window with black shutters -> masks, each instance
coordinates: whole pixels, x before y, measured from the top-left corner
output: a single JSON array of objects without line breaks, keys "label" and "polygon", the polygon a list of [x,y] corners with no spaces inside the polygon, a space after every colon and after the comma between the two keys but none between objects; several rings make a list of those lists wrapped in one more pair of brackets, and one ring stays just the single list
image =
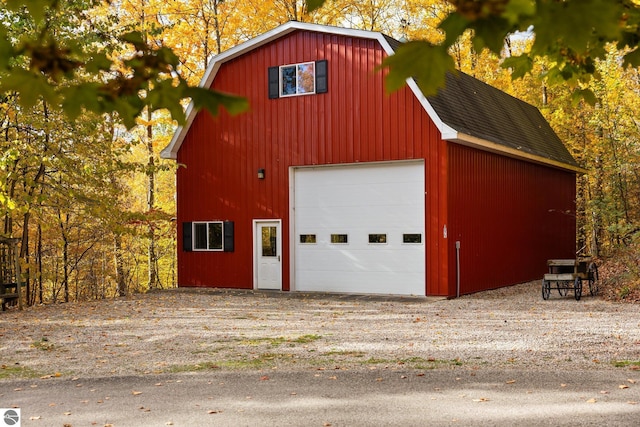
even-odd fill
[{"label": "window with black shutters", "polygon": [[234,223],[231,221],[199,221],[197,222],[187,222],[183,223],[183,251],[215,251],[234,252]]},{"label": "window with black shutters", "polygon": [[308,62],[271,67],[268,70],[269,94],[269,98],[274,99],[285,97],[323,93],[328,92],[328,64],[327,60],[319,60],[321,61]]}]

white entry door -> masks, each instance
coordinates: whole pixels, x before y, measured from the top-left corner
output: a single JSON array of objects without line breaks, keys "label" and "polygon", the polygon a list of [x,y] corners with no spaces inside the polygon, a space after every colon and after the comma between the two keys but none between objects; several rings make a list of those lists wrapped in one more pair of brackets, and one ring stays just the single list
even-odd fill
[{"label": "white entry door", "polygon": [[254,239],[256,287],[260,289],[282,290],[281,243],[281,226],[280,221],[261,221],[255,220]]}]

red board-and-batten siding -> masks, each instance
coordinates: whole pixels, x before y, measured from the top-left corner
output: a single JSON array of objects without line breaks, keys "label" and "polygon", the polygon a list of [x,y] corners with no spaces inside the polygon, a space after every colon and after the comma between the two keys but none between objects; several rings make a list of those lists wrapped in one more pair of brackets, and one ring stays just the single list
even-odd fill
[{"label": "red board-and-batten siding", "polygon": [[[505,170],[481,163],[483,158],[496,155],[455,146],[442,140],[440,133],[412,92],[406,87],[388,96],[384,90],[383,73],[376,70],[386,54],[377,41],[332,34],[296,31],[222,64],[212,85],[215,89],[248,97],[251,111],[232,118],[223,112],[215,120],[206,113],[198,113],[177,155],[178,163],[187,166],[178,170],[178,221],[231,220],[235,222],[235,252],[178,252],[178,278],[180,286],[251,288],[253,284],[253,261],[252,220],[257,219],[282,219],[283,289],[290,289],[289,182],[289,166],[336,164],[413,159],[425,159],[425,194],[426,293],[430,295],[455,295],[455,236],[465,239],[484,225],[472,220],[473,215],[488,206],[484,200],[464,212],[470,182],[479,185],[470,174],[467,182],[457,179],[458,162],[449,167],[449,156],[456,157],[466,149],[477,174],[503,179]],[[268,99],[267,67],[317,60],[328,59],[329,91],[325,94]],[[509,256],[514,250],[512,246],[496,247],[493,236],[474,237],[476,247],[484,247],[472,258],[462,258],[463,276],[487,272],[486,260]],[[549,169],[516,160],[501,158],[512,168],[520,167],[523,185],[515,190],[522,194],[541,188],[536,176],[527,177],[532,168]],[[540,219],[536,212],[519,212],[517,217],[486,218],[493,224],[498,218],[502,233],[517,232],[523,224]],[[477,290],[472,283],[491,288],[490,279],[504,285],[503,274],[518,276],[495,265],[492,273],[480,276],[487,280],[463,282],[463,293]],[[259,168],[265,168],[267,178],[258,181],[256,174]],[[463,241],[463,255],[475,246]],[[479,191],[478,196],[493,191],[487,187]],[[448,199],[448,191],[456,192],[459,196]],[[537,251],[534,258],[543,260],[542,252]],[[510,203],[507,195],[500,203]],[[496,183],[488,178],[486,186]],[[445,225],[450,236],[445,237]],[[180,243],[182,230],[178,226]]]},{"label": "red board-and-batten siding", "polygon": [[[455,241],[460,241],[460,280],[462,293],[469,293],[511,284],[519,283],[540,278],[547,268],[546,261],[551,258],[574,258],[576,222],[575,215],[576,177],[575,173],[517,160],[451,143],[449,147],[449,223],[450,257],[455,257]],[[455,266],[451,265],[450,274],[455,277]]]}]

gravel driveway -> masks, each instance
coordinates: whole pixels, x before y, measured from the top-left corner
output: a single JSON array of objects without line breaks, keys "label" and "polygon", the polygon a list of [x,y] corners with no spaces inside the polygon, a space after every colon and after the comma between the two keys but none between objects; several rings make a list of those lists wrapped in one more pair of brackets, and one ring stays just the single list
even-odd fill
[{"label": "gravel driveway", "polygon": [[100,377],[209,370],[226,371],[257,369],[299,370],[372,369],[447,369],[626,370],[635,375],[640,366],[640,313],[637,305],[612,303],[588,295],[578,302],[570,295],[561,298],[556,291],[548,301],[541,300],[539,281],[453,299],[368,297],[364,296],[183,289],[166,290],[112,300],[33,307],[21,312],[14,310],[0,313],[0,379],[27,377]]}]

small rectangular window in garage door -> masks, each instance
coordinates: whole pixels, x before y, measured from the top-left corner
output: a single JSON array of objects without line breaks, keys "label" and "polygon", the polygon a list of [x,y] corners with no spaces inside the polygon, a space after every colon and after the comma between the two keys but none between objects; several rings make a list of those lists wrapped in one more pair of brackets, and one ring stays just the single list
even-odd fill
[{"label": "small rectangular window in garage door", "polygon": [[334,244],[347,244],[348,242],[348,235],[346,234],[331,234],[331,243]]},{"label": "small rectangular window in garage door", "polygon": [[299,237],[299,242],[302,244],[315,244],[316,242],[316,234],[301,234]]},{"label": "small rectangular window in garage door", "polygon": [[418,244],[422,243],[422,234],[418,233],[407,233],[403,234],[403,243],[412,244]]},{"label": "small rectangular window in garage door", "polygon": [[383,244],[387,243],[387,235],[385,234],[369,234],[369,238],[368,240],[370,244]]}]

